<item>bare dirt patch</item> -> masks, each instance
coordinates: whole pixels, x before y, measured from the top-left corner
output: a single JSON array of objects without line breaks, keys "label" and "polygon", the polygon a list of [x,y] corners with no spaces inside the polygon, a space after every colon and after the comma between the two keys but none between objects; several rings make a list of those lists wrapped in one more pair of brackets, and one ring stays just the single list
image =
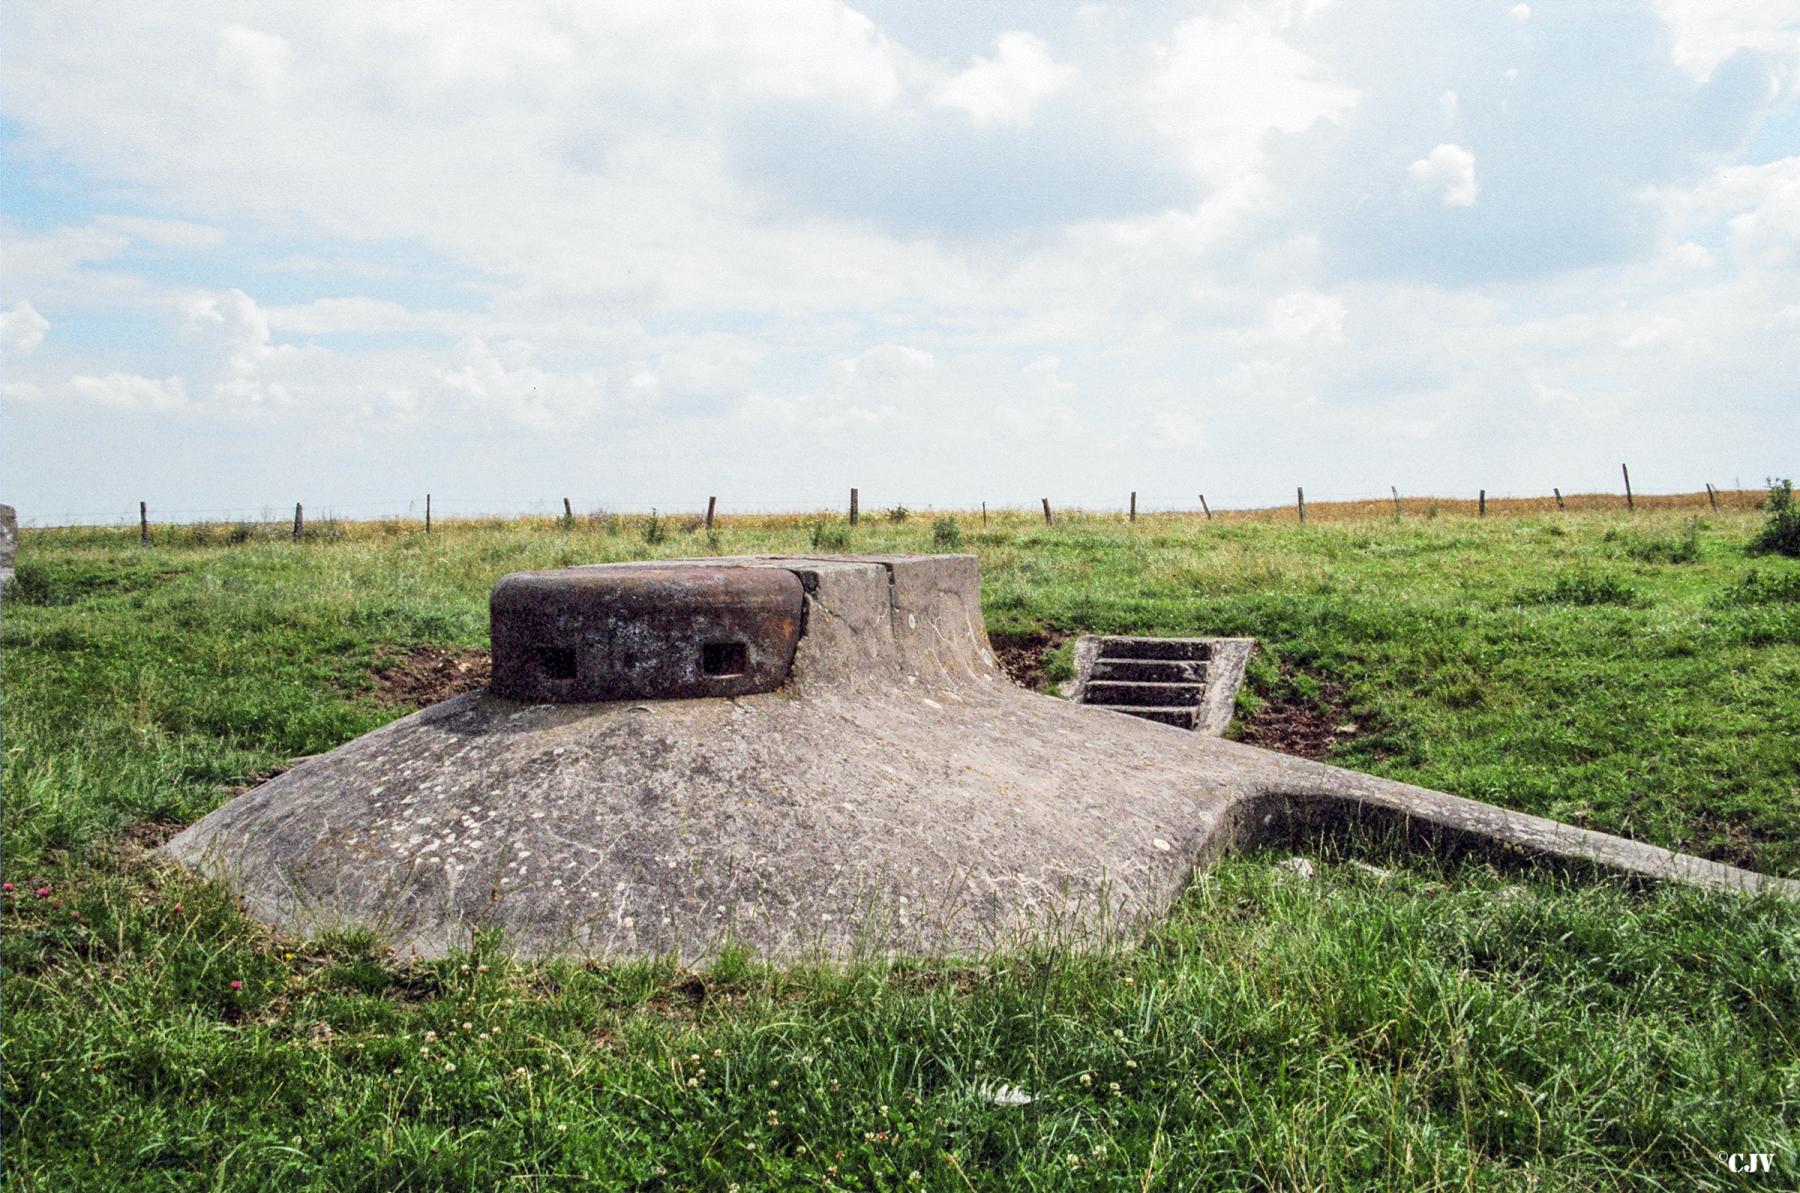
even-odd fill
[{"label": "bare dirt patch", "polygon": [[[1240,718],[1241,741],[1263,748],[1315,760],[1325,759],[1337,742],[1356,736],[1361,730],[1345,710],[1341,689],[1329,680],[1316,680],[1319,695],[1316,699],[1303,696],[1290,685],[1273,697],[1265,697],[1252,715]],[[1284,677],[1301,673],[1284,665],[1282,669]]]},{"label": "bare dirt patch", "polygon": [[187,826],[178,822],[163,820],[141,820],[129,824],[122,835],[127,843],[146,853],[156,850],[180,833]]},{"label": "bare dirt patch", "polygon": [[491,665],[489,650],[476,648],[453,650],[422,646],[396,650],[383,650],[378,656],[374,672],[377,683],[377,700],[384,705],[415,708],[423,708],[454,696],[486,685],[490,679]]},{"label": "bare dirt patch", "polygon": [[1044,673],[1045,658],[1070,638],[1066,632],[1053,630],[1017,633],[990,632],[989,638],[1000,666],[1013,682],[1030,690],[1042,692],[1049,690],[1050,684]]}]

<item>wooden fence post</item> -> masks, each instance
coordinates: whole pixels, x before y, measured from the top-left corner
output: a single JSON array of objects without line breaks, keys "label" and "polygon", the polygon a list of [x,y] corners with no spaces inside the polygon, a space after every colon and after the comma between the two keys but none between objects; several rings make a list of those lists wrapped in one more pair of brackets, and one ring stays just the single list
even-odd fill
[{"label": "wooden fence post", "polygon": [[1204,494],[1200,494],[1199,499],[1207,520],[1212,520],[1212,516]]},{"label": "wooden fence post", "polygon": [[1634,504],[1629,475],[1628,467],[1622,463],[1621,468],[1623,476],[1628,509],[1634,509]]},{"label": "wooden fence post", "polygon": [[293,526],[293,538],[295,542],[301,542],[303,535],[303,512],[302,503],[296,502]]},{"label": "wooden fence post", "polygon": [[1052,525],[1052,516],[1050,504],[1047,497],[1041,498],[1044,518],[1047,527]]},{"label": "wooden fence post", "polygon": [[1136,491],[1131,491],[1130,498],[1129,521],[1135,524],[1137,513],[1137,496]]},{"label": "wooden fence post", "polygon": [[1714,488],[1709,482],[1706,486],[1707,495],[1712,511],[1717,513],[1718,505]]},{"label": "wooden fence post", "polygon": [[1486,507],[1486,501],[1485,488],[1479,491],[1478,504],[1478,517],[1485,517]]},{"label": "wooden fence post", "polygon": [[859,518],[859,494],[858,489],[853,487],[850,491],[849,522],[850,526],[857,526]]},{"label": "wooden fence post", "polygon": [[425,535],[430,535],[432,523],[432,498],[430,493],[426,494],[424,528]]},{"label": "wooden fence post", "polygon": [[709,532],[713,529],[716,504],[716,496],[709,496],[705,520],[705,527]]},{"label": "wooden fence post", "polygon": [[1553,491],[1559,512],[1566,509],[1564,500],[1559,488],[1553,487]]},{"label": "wooden fence post", "polygon": [[984,527],[986,526],[988,521],[987,514],[987,507],[985,501],[981,505],[982,523]]},{"label": "wooden fence post", "polygon": [[1401,518],[1401,502],[1397,491],[1397,487],[1391,485],[1391,490],[1394,508],[1394,516],[1397,521]]},{"label": "wooden fence post", "polygon": [[1298,520],[1300,524],[1304,524],[1306,520],[1306,509],[1305,505],[1304,492],[1302,487],[1297,487],[1297,500]]},{"label": "wooden fence post", "polygon": [[140,545],[146,548],[149,544],[147,513],[147,502],[140,500]]}]

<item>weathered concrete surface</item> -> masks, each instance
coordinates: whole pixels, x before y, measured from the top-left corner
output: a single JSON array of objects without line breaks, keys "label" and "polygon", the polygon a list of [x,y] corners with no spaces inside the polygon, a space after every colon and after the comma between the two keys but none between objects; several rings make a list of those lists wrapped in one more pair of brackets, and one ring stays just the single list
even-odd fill
[{"label": "weathered concrete surface", "polygon": [[644,569],[602,567],[511,574],[498,581],[491,596],[492,692],[507,699],[569,703],[632,698],[729,697],[773,690],[786,678],[800,634],[804,607],[803,583],[792,572],[776,568],[685,566]]},{"label": "weathered concrete surface", "polygon": [[[804,627],[787,681],[775,691],[729,698],[523,704],[480,691],[439,704],[309,761],[223,806],[169,843],[170,855],[234,882],[255,914],[289,929],[370,926],[403,950],[437,956],[492,923],[519,953],[701,958],[734,941],[771,957],[840,956],[856,952],[968,954],[1051,933],[1076,945],[1128,933],[1164,911],[1195,868],[1228,849],[1369,819],[1403,825],[1436,841],[1492,847],[1724,889],[1800,893],[1800,886],[1537,818],[1027,692],[1004,680],[985,639],[973,556],[710,559],[705,566],[771,568],[797,576],[805,593]],[[654,572],[665,563],[595,568]]]},{"label": "weathered concrete surface", "polygon": [[0,587],[13,580],[17,540],[17,521],[15,508],[9,505],[0,504]]}]

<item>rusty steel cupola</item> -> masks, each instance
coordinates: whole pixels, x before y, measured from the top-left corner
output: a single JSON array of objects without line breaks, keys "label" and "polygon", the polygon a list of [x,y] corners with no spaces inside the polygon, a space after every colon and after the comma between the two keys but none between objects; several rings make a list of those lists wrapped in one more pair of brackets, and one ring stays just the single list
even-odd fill
[{"label": "rusty steel cupola", "polygon": [[233,884],[254,914],[287,930],[370,929],[404,952],[441,956],[487,926],[519,955],[706,957],[733,943],[772,958],[838,958],[857,953],[976,954],[1047,935],[1077,946],[1128,936],[1165,909],[1196,868],[1231,847],[1369,821],[1399,826],[1431,843],[1492,848],[1645,878],[1800,895],[1800,884],[1018,688],[1001,674],[984,631],[974,556],[743,557],[590,566],[504,576],[490,595],[493,682],[303,762],[216,810],[168,843],[169,856]]}]

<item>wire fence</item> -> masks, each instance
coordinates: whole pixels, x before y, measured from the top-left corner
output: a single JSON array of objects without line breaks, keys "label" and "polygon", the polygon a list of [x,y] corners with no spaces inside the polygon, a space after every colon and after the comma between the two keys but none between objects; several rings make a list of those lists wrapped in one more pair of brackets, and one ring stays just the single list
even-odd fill
[{"label": "wire fence", "polygon": [[1289,519],[1540,512],[1687,508],[1717,511],[1756,509],[1766,497],[1766,489],[1718,488],[1708,483],[1699,488],[1564,493],[1553,487],[1550,493],[1478,490],[1472,494],[1416,494],[1391,487],[1385,492],[1308,491],[1298,485],[1290,498],[1267,494],[1198,493],[1180,496],[1128,493],[1112,502],[1087,500],[1063,504],[1052,495],[1023,501],[970,501],[909,505],[902,494],[871,495],[852,488],[846,496],[763,500],[714,496],[656,501],[596,501],[559,497],[524,501],[430,494],[384,500],[315,504],[165,508],[145,499],[132,508],[43,515],[19,510],[19,526],[31,528],[235,524],[274,526],[299,519],[312,522],[410,522],[548,518],[568,520],[658,516],[678,519],[837,518],[872,520],[901,516],[1080,517],[1168,517]]}]

